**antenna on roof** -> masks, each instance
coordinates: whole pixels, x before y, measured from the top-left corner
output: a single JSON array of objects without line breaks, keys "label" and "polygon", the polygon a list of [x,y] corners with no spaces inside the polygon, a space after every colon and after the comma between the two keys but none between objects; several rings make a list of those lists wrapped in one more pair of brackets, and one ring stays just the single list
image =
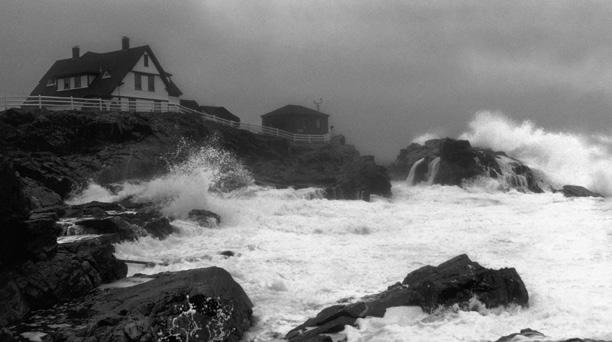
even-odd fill
[{"label": "antenna on roof", "polygon": [[320,106],[323,102],[323,99],[321,98],[319,98],[319,101],[314,100],[313,103],[316,105],[317,111],[320,111]]}]

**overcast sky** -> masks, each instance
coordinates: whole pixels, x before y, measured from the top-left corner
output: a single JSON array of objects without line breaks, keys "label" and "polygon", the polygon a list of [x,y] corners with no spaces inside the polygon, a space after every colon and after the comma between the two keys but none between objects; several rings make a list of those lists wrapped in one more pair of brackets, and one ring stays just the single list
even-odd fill
[{"label": "overcast sky", "polygon": [[314,107],[313,100],[323,98],[322,111],[331,114],[332,124],[364,153],[375,154],[380,161],[388,162],[415,137],[426,132],[455,136],[464,130],[477,110],[499,110],[518,120],[531,119],[541,126],[556,130],[573,130],[609,133],[612,124],[612,2],[560,1],[467,1],[285,1],[183,0],[179,1],[73,0],[0,0],[0,95],[27,95],[55,60],[70,57],[72,45],[80,45],[82,51],[104,52],[119,49],[122,35],[130,36],[132,46],[149,44],[186,97],[204,104],[225,106],[247,122],[258,123],[260,115],[289,103]]}]

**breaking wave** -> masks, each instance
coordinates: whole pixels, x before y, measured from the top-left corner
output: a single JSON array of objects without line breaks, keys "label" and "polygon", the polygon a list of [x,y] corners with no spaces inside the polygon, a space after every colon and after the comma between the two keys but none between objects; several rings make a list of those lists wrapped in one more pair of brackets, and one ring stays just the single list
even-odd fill
[{"label": "breaking wave", "polygon": [[612,137],[599,135],[590,136],[574,133],[549,131],[539,127],[530,121],[516,122],[498,112],[479,112],[469,124],[469,130],[458,138],[469,140],[473,146],[493,149],[497,151],[504,151],[509,155],[522,161],[533,168],[543,171],[554,185],[560,185],[571,184],[584,186],[592,190],[608,195],[612,195],[612,155],[610,151],[612,144]]},{"label": "breaking wave", "polygon": [[[182,146],[178,148],[173,157],[169,158],[168,173],[152,180],[139,182],[127,182],[113,186],[112,190],[92,182],[80,193],[68,201],[69,204],[78,204],[93,201],[111,202],[129,198],[138,202],[153,202],[161,205],[163,214],[180,218],[184,218],[191,209],[200,209],[209,208],[210,193],[230,193],[246,187],[254,183],[251,173],[240,162],[234,154],[220,147],[215,142],[196,148]],[[185,158],[179,161],[181,154],[186,154]]]}]

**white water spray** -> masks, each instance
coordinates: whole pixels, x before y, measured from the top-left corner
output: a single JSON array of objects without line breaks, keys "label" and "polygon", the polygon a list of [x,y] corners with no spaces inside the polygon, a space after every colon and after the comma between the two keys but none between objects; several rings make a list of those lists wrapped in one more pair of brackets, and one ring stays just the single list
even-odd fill
[{"label": "white water spray", "polygon": [[479,112],[469,124],[469,130],[461,135],[460,139],[469,140],[473,146],[489,148],[499,151],[504,151],[509,155],[522,161],[530,167],[543,171],[554,184],[561,185],[570,184],[584,186],[592,190],[612,196],[612,154],[610,150],[612,143],[611,138],[606,136],[589,136],[573,133],[548,131],[538,127],[528,120],[518,123],[499,113]]},{"label": "white water spray", "polygon": [[417,168],[424,160],[424,158],[420,158],[422,159],[417,160],[411,167],[408,175],[406,179],[408,185],[415,185],[415,173]]}]

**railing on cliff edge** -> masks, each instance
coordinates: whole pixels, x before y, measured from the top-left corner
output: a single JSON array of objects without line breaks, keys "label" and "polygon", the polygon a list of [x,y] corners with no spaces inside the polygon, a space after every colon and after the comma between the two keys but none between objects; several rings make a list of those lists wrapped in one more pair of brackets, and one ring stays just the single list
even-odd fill
[{"label": "railing on cliff edge", "polygon": [[12,108],[33,108],[55,110],[86,110],[109,111],[142,112],[167,112],[188,113],[200,115],[203,119],[238,129],[249,131],[256,134],[266,135],[280,137],[295,143],[318,144],[329,142],[330,134],[317,135],[293,133],[281,129],[224,119],[202,111],[199,111],[176,104],[146,100],[135,100],[128,103],[119,103],[111,100],[98,98],[57,97],[49,96],[5,96],[0,98],[0,110],[6,110]]}]

